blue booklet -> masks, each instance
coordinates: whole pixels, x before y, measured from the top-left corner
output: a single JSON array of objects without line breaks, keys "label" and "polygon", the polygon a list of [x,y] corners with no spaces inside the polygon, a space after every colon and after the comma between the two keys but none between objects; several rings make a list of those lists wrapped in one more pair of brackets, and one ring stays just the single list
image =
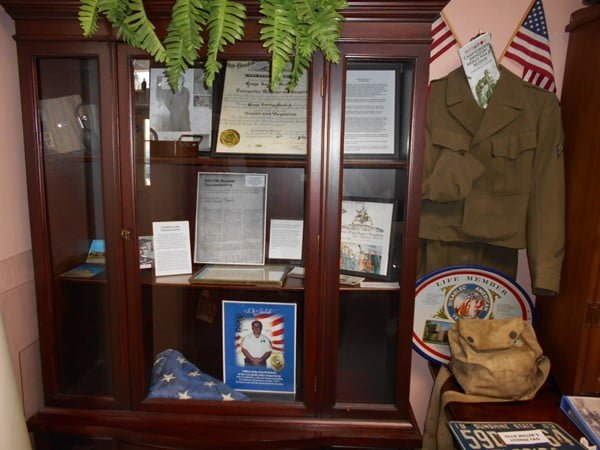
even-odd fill
[{"label": "blue booklet", "polygon": [[68,271],[61,274],[60,277],[77,278],[93,278],[98,275],[104,272],[105,266],[101,264],[92,264],[84,263],[73,268]]},{"label": "blue booklet", "polygon": [[552,422],[479,422],[449,421],[448,425],[454,437],[458,448],[465,450],[486,449],[509,450],[518,450],[531,449],[540,450],[544,449],[561,450],[577,450],[586,449],[576,439],[557,424]]},{"label": "blue booklet", "polygon": [[600,447],[600,397],[582,396],[573,396],[563,395],[561,399],[560,408],[579,429],[593,445]]}]

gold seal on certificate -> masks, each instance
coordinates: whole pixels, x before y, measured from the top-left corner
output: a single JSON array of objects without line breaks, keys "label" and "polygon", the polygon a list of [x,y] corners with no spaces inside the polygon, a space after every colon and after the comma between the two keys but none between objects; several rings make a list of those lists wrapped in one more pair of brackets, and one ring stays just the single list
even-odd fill
[{"label": "gold seal on certificate", "polygon": [[240,133],[233,129],[227,129],[222,131],[219,137],[220,143],[228,147],[233,147],[240,142]]},{"label": "gold seal on certificate", "polygon": [[285,365],[284,360],[283,354],[279,353],[276,353],[271,356],[270,361],[271,367],[276,371],[281,371]]}]

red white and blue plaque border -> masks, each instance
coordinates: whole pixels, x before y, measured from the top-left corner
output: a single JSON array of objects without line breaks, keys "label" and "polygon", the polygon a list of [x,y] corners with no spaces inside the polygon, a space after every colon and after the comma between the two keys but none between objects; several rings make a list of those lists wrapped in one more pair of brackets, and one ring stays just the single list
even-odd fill
[{"label": "red white and blue plaque border", "polygon": [[487,267],[471,265],[462,265],[444,268],[430,273],[417,281],[413,327],[413,347],[420,355],[433,362],[445,364],[450,361],[450,351],[447,341],[447,330],[460,318],[476,318],[485,320],[518,317],[531,322],[532,318],[533,304],[528,294],[521,286],[501,273]]}]

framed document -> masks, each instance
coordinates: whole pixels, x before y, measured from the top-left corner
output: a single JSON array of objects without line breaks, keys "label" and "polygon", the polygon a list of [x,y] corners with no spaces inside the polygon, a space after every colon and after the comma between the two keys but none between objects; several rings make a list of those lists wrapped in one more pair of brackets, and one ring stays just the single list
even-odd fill
[{"label": "framed document", "polygon": [[230,265],[206,265],[189,279],[190,283],[195,284],[222,284],[239,285],[262,286],[282,286],[289,268],[287,265],[264,265],[254,266],[246,265],[242,266]]},{"label": "framed document", "polygon": [[390,270],[390,255],[394,209],[394,204],[390,202],[365,201],[358,199],[347,199],[342,201],[341,233],[340,248],[340,272],[372,277],[388,278]]},{"label": "framed document", "polygon": [[205,71],[200,68],[189,69],[184,72],[182,79],[182,85],[178,92],[173,92],[169,85],[163,68],[151,68],[150,73],[150,132],[152,140],[191,142],[197,143],[198,151],[208,152],[211,147],[212,113],[212,103],[213,99],[212,88],[208,89],[204,85]]},{"label": "framed document", "polygon": [[346,74],[344,129],[344,155],[348,157],[373,158],[406,156],[408,145],[408,124],[410,113],[410,98],[412,94],[412,76],[407,76],[412,69],[412,63],[407,62],[393,63],[350,62]]},{"label": "framed document", "polygon": [[265,252],[267,186],[267,175],[252,173],[198,172],[197,191],[194,263],[234,264],[264,264]]},{"label": "framed document", "polygon": [[222,304],[223,330],[223,374],[225,383],[235,389],[246,391],[284,393],[293,394],[296,390],[296,305],[292,303],[243,302],[224,300]]},{"label": "framed document", "polygon": [[285,91],[286,79],[285,73],[279,90],[271,92],[269,87],[270,73],[270,63],[266,61],[228,61],[226,69],[221,107],[216,153],[266,155],[305,155],[307,151],[307,75],[303,75],[294,92]]}]

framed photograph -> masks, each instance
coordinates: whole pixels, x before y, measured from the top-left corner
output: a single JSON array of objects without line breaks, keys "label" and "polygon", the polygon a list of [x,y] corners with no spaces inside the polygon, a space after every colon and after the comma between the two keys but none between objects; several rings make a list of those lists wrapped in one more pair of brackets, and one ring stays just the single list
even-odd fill
[{"label": "framed photograph", "polygon": [[163,68],[150,68],[150,135],[152,140],[166,141],[193,142],[200,152],[209,152],[211,147],[212,113],[213,91],[206,87],[204,83],[205,73],[203,69],[199,68],[188,69],[184,72],[181,86],[179,91],[173,92],[169,85]]},{"label": "framed photograph", "polygon": [[139,256],[140,268],[143,269],[152,268],[154,261],[154,257],[153,238],[150,234],[149,236],[138,236],[139,244]]},{"label": "framed photograph", "polygon": [[340,272],[354,274],[366,277],[381,278],[387,279],[390,274],[390,253],[392,237],[392,231],[394,212],[394,202],[380,202],[371,200],[351,199],[343,199],[342,204],[340,254]]},{"label": "framed photograph", "polygon": [[269,87],[270,75],[270,61],[228,61],[226,68],[217,139],[215,153],[220,154],[271,155],[307,155],[307,93],[308,85],[306,73],[301,79],[293,93],[286,90],[288,79],[285,72],[279,90],[272,92]]},{"label": "framed photograph", "polygon": [[199,172],[197,180],[197,192],[194,261],[196,263],[255,265],[265,264],[266,211],[267,197],[267,174],[214,172]]},{"label": "framed photograph", "polygon": [[412,93],[412,62],[349,62],[346,74],[344,128],[344,156],[352,158],[391,158],[406,157],[408,148],[409,126],[411,105],[410,100]]},{"label": "framed photograph", "polygon": [[243,391],[268,392],[294,394],[296,390],[296,305],[292,303],[244,302],[224,300],[222,304],[223,330],[223,370],[224,382],[232,388]]}]

